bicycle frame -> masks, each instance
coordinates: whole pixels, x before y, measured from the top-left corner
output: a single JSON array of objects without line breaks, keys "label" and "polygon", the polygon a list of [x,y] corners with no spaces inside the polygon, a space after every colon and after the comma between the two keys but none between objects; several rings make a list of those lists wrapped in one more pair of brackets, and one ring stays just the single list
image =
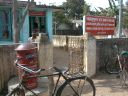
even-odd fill
[{"label": "bicycle frame", "polygon": [[124,66],[125,68],[124,63],[126,63],[126,59],[124,58],[127,58],[122,55],[128,54],[127,51],[121,51],[121,53],[119,53],[119,49],[117,45],[115,45],[115,47],[117,50],[117,59],[119,63],[120,71],[120,73],[121,71],[122,73]]},{"label": "bicycle frame", "polygon": [[117,50],[117,58],[119,63],[120,71],[122,71],[123,70],[121,60],[119,52],[119,49],[117,45],[115,45],[115,47]]},{"label": "bicycle frame", "polygon": [[[93,83],[91,79],[88,78],[88,79],[87,78],[87,77],[82,75],[81,73],[76,75],[73,75],[73,76],[69,74],[68,75],[68,70],[66,69],[62,70],[56,67],[52,67],[53,70],[54,68],[54,71],[50,69],[43,69],[33,70],[29,68],[27,68],[27,67],[20,64],[18,64],[18,60],[14,63],[16,63],[17,67],[21,68],[23,70],[22,77],[26,75],[27,74],[35,73],[33,74],[35,75],[31,75],[25,78],[21,78],[20,82],[19,80],[19,85],[15,88],[13,89],[15,90],[19,89],[23,89],[25,91],[30,91],[34,96],[38,96],[38,93],[36,93],[31,89],[27,88],[27,85],[24,84],[27,82],[24,82],[28,79],[35,77],[49,77],[47,78],[52,77],[54,77],[56,74],[57,78],[55,85],[54,83],[50,83],[54,85],[54,87],[51,91],[51,88],[49,94],[49,95],[54,96],[59,96],[61,95],[58,95],[62,93],[58,93],[62,91],[64,87],[62,87],[66,85],[64,84],[68,85],[69,85],[69,86],[75,94],[77,96],[82,96],[80,95],[79,95],[78,90],[75,90],[75,89],[71,83],[69,83],[73,81],[71,80],[80,80],[78,79],[82,80],[81,79],[88,80],[89,84],[91,84],[89,85],[93,87],[92,88],[93,96],[95,96],[95,88]],[[61,76],[63,78],[64,82],[61,84],[59,84],[60,80]],[[9,95],[12,94],[13,94],[13,92],[15,92],[16,91],[12,91],[12,93],[11,92],[8,96],[12,96],[13,95]],[[42,70],[42,74],[40,73]],[[78,85],[79,87],[79,83],[80,83],[79,81]],[[50,88],[50,86],[48,87]],[[39,73],[41,74],[38,74]],[[59,88],[58,86],[59,85]],[[82,93],[82,90],[81,91]]]},{"label": "bicycle frame", "polygon": [[[59,83],[61,77],[64,77],[62,78],[66,81],[68,81],[69,78],[68,78],[63,74],[60,72],[55,72],[55,73],[47,75],[41,75],[31,76],[24,79],[22,78],[20,81],[19,85],[17,86],[22,86],[24,88],[28,91],[29,91],[36,96],[39,96],[37,94],[30,89],[28,88],[27,87],[24,82],[25,80],[35,77],[51,77],[58,76],[57,81],[56,79],[57,83],[56,81],[53,91],[52,96],[55,96],[57,89],[57,87]],[[79,96],[78,94],[72,86],[70,83],[69,85],[74,92]],[[27,73],[25,72],[24,72],[23,75]]]},{"label": "bicycle frame", "polygon": [[123,70],[121,62],[120,58],[121,59],[119,54],[117,54],[117,58],[119,63],[120,71],[122,71]]}]

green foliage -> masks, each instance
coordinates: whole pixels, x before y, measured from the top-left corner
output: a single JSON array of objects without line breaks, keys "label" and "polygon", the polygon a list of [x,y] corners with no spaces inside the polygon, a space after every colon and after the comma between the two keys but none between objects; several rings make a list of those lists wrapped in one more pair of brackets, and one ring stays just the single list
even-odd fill
[{"label": "green foliage", "polygon": [[65,0],[67,1],[63,3],[60,7],[63,7],[65,9],[63,11],[55,13],[54,16],[54,21],[55,21],[57,25],[64,23],[68,24],[72,21],[70,20],[77,19],[82,19],[84,14],[87,14],[89,12],[90,8],[90,6],[86,4],[87,3],[83,0]]},{"label": "green foliage", "polygon": [[[104,16],[106,16],[113,17],[118,15],[118,9],[114,1],[115,0],[108,0],[109,4],[110,7],[106,8],[97,7],[99,8],[95,10],[97,11],[93,12],[93,15]],[[99,10],[98,11],[98,9],[99,9]]]},{"label": "green foliage", "polygon": [[126,4],[125,9],[123,13],[123,26],[124,28],[128,28],[128,4],[127,6]]},{"label": "green foliage", "polygon": [[81,19],[82,18],[84,13],[84,9],[86,4],[84,0],[66,0],[66,2],[64,2],[62,6],[64,7],[66,14],[69,18],[74,19]]},{"label": "green foliage", "polygon": [[70,23],[69,17],[68,19],[66,15],[65,17],[65,13],[63,11],[61,12],[54,13],[54,19],[55,21],[58,25],[64,23]]},{"label": "green foliage", "polygon": [[[87,15],[102,16],[106,16],[113,17],[117,16],[118,18],[119,11],[117,5],[116,5],[114,0],[108,0],[110,7],[106,8],[100,8],[102,7],[96,8],[94,8],[96,9],[91,11],[90,8],[91,6],[87,4],[85,0],[66,0],[66,2],[65,2],[60,6],[64,8],[64,11],[56,13],[55,12],[54,20],[55,20],[57,24],[66,23],[70,23],[70,20],[77,19],[82,19],[83,17],[83,15]],[[128,2],[126,2],[125,10],[123,10],[123,27],[128,28]]]},{"label": "green foliage", "polygon": [[126,0],[125,5],[123,9],[123,26],[124,28],[128,28],[128,0],[127,2]]},{"label": "green foliage", "polygon": [[83,14],[86,15],[90,14],[90,5],[85,4],[84,7]]},{"label": "green foliage", "polygon": [[116,12],[112,9],[109,7],[104,9],[99,7],[100,11],[100,14],[98,15],[103,16],[107,16],[112,17],[116,16]]}]

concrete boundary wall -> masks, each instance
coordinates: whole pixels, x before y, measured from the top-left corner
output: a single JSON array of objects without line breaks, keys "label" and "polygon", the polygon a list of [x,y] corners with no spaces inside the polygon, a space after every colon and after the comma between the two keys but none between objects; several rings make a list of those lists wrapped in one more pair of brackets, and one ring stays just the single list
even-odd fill
[{"label": "concrete boundary wall", "polygon": [[[83,47],[81,46],[85,47],[82,49],[84,50],[83,53],[83,58],[84,70],[89,77],[93,76],[94,74],[95,76],[96,70],[96,39],[92,36],[89,34],[84,35],[86,36],[66,36],[58,35],[57,37],[57,35],[53,37],[53,46],[55,47],[59,46],[57,47],[69,47],[67,48],[68,50],[72,48],[70,47]],[[79,42],[82,41],[79,39],[83,39],[84,43],[83,44]],[[56,43],[57,42],[59,43]]]},{"label": "concrete boundary wall", "polygon": [[6,85],[7,87],[7,83],[10,77],[11,76],[15,75],[16,71],[15,67],[13,66],[15,58],[15,54],[14,49],[15,49],[14,45],[0,45],[0,91],[4,88],[5,88]]},{"label": "concrete boundary wall", "polygon": [[87,36],[87,40],[85,41],[84,42],[84,67],[85,65],[84,69],[88,77],[89,76],[90,77],[95,75],[96,73],[96,39],[92,36],[90,34],[86,34],[89,36]]},{"label": "concrete boundary wall", "polygon": [[56,47],[62,47],[66,46],[66,35],[61,36],[63,35],[54,35],[53,38],[53,46]]},{"label": "concrete boundary wall", "polygon": [[[80,43],[80,46],[84,46],[84,51],[83,56],[84,54],[83,58],[84,70],[87,74],[88,76],[92,76],[95,75],[96,71],[96,41],[94,37],[90,35],[87,34],[86,36],[70,36],[68,37],[73,38],[75,39],[71,39],[75,41],[76,45],[74,45],[73,44],[74,48],[77,44],[77,46],[79,46]],[[0,75],[1,73],[0,78],[1,78],[0,83],[0,91],[6,86],[7,82],[9,79],[9,77],[15,74],[16,74],[16,70],[13,65],[15,58],[16,60],[15,55],[15,50],[14,52],[15,46],[13,45],[7,45],[3,46],[3,44],[0,48],[0,58],[1,56],[0,60],[1,64],[0,62]],[[53,65],[53,55],[52,57],[53,51],[53,46],[59,46],[57,47],[61,46],[66,47],[64,46],[68,47],[67,46],[69,47],[68,42],[69,41],[67,36],[61,36],[63,37],[59,36],[60,37],[54,36],[53,39],[53,44],[52,42],[50,43],[42,43],[39,48],[40,52],[39,56],[41,55],[45,55],[39,59],[42,61],[39,61],[41,65],[39,66],[43,66],[46,65],[47,67],[47,63],[50,67],[51,66]],[[84,44],[78,41],[81,41],[80,38],[84,40]],[[57,39],[55,38],[59,38],[60,39]],[[68,49],[67,47],[66,51]],[[63,40],[58,40],[61,39]],[[57,43],[54,42],[59,42]],[[41,47],[41,51],[40,49]],[[55,45],[56,44],[58,45]],[[45,53],[42,53],[43,52]]]},{"label": "concrete boundary wall", "polygon": [[113,59],[112,58],[116,56],[116,51],[118,51],[114,48],[114,44],[116,44],[118,46],[119,50],[120,53],[122,50],[126,50],[124,51],[128,50],[128,38],[113,38],[109,39],[97,39],[96,42],[96,67],[97,71],[101,70],[99,71],[104,71],[104,66],[106,62],[106,58],[108,57],[112,60],[109,60],[110,63]]}]

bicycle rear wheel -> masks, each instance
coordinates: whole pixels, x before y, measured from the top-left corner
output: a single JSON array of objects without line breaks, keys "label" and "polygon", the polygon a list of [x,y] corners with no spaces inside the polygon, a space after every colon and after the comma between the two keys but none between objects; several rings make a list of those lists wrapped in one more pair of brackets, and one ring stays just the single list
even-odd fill
[{"label": "bicycle rear wheel", "polygon": [[68,79],[67,81],[63,83],[57,91],[57,92],[56,96],[95,96],[95,87],[93,81],[89,78],[85,76],[81,76],[83,77],[77,77]]},{"label": "bicycle rear wheel", "polygon": [[14,89],[12,91],[6,95],[7,96],[25,96],[25,92],[24,89],[22,89],[18,87]]},{"label": "bicycle rear wheel", "polygon": [[108,59],[108,61],[105,65],[105,71],[110,74],[118,74],[120,70],[119,63],[117,58],[112,58],[114,59]]}]

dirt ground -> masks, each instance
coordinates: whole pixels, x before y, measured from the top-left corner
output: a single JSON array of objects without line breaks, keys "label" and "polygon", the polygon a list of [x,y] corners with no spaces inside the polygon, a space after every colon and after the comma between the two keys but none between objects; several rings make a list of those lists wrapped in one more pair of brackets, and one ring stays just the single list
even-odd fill
[{"label": "dirt ground", "polygon": [[[109,74],[108,74],[104,72],[97,72],[97,73],[92,79],[94,82],[96,89],[96,96],[128,96],[128,88],[122,88],[120,84],[119,78],[116,78],[117,75]],[[54,66],[60,66],[58,67],[63,66],[68,66],[69,62],[69,53],[66,51],[59,48],[54,48],[53,54],[54,54],[53,58],[54,57],[53,61],[54,59]]]},{"label": "dirt ground", "polygon": [[128,88],[126,88],[121,86],[119,78],[117,78],[117,75],[110,74],[104,73],[97,73],[95,77],[93,78],[92,78],[94,82],[96,89],[96,96],[128,96]]}]

